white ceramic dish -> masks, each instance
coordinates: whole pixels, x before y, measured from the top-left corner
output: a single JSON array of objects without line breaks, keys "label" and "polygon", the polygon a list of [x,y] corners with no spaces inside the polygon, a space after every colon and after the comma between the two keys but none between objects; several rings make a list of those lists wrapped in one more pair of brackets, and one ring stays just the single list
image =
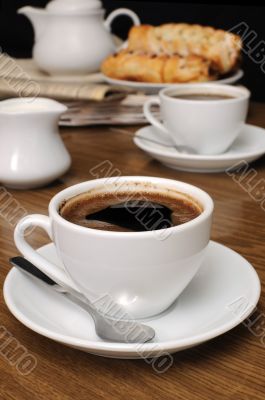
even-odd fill
[{"label": "white ceramic dish", "polygon": [[[134,90],[144,91],[145,93],[154,94],[167,87],[182,85],[183,84],[166,84],[148,83],[129,81],[114,79],[110,78],[103,74],[103,76],[106,82],[112,85],[119,86],[124,86]],[[204,83],[206,84],[216,83],[227,84],[233,84],[237,82],[242,78],[244,74],[243,70],[239,70],[232,74],[228,77],[214,81]],[[196,83],[193,83],[189,85],[196,85]]]},{"label": "white ceramic dish", "polygon": [[[14,268],[9,272],[4,285],[4,296],[6,304],[13,315],[23,324],[37,333],[68,346],[93,354],[107,357],[124,358],[156,357],[162,354],[174,353],[199,344],[214,338],[230,330],[247,318],[255,307],[260,297],[260,282],[257,274],[252,266],[241,256],[227,247],[211,241],[203,265],[194,279],[174,304],[167,311],[153,319],[148,319],[148,324],[156,330],[156,336],[153,342],[141,345],[140,350],[137,344],[131,344],[104,342],[96,336],[92,318],[83,310],[46,285],[32,277],[26,276]],[[49,260],[62,267],[53,244],[49,244],[39,249],[40,253]]]},{"label": "white ceramic dish", "polygon": [[[184,171],[210,173],[223,172],[230,168],[237,165],[242,160],[249,163],[259,158],[265,154],[265,129],[253,125],[245,124],[244,128],[229,150],[222,154],[216,155],[207,155],[187,154],[179,153],[174,147],[173,142],[157,129],[151,126],[145,127],[137,131],[133,141],[138,147],[163,164],[171,168]],[[168,147],[158,144],[163,143]],[[153,141],[145,140],[144,137]]]},{"label": "white ceramic dish", "polygon": [[0,148],[0,182],[7,187],[18,189],[30,189],[43,186],[51,182],[65,173],[69,168],[71,164],[71,158],[62,140],[57,127],[60,116],[67,110],[66,106],[50,99],[42,98],[17,98],[6,100],[0,102],[1,145]]}]

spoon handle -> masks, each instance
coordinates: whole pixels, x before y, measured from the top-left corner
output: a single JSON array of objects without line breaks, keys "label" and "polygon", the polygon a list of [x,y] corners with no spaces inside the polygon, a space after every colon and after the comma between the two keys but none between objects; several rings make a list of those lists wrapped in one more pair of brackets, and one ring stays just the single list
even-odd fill
[{"label": "spoon handle", "polygon": [[69,293],[73,296],[72,297],[82,302],[93,310],[93,306],[90,304],[89,300],[84,297],[81,293],[77,292],[73,289],[69,290],[64,289],[63,287],[59,285],[45,274],[36,267],[29,261],[23,257],[19,256],[15,257],[9,259],[10,263],[17,268],[49,285],[49,286],[53,286],[56,291],[62,293],[62,294]]},{"label": "spoon handle", "polygon": [[30,262],[23,257],[19,256],[15,257],[9,259],[10,263],[14,266],[30,274],[51,286],[57,285],[57,283],[51,279],[45,274],[37,268]]},{"label": "spoon handle", "polygon": [[[24,258],[18,256],[10,259],[10,263],[24,273],[35,277],[48,285],[53,287],[56,291],[62,294],[90,314],[94,321],[96,332],[103,340],[107,340],[130,343],[144,343],[153,339],[155,332],[153,328],[134,321],[125,321],[117,320],[102,314],[81,294],[73,290],[71,291],[67,291],[43,273],[30,262]],[[138,330],[137,336],[134,335],[136,327]],[[126,332],[130,332],[127,335]]]}]

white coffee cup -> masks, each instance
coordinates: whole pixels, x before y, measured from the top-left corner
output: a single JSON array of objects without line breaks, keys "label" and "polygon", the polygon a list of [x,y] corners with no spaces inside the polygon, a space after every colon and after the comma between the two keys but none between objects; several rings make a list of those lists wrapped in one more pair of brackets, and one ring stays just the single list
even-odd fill
[{"label": "white coffee cup", "polygon": [[[144,114],[148,121],[155,127],[162,131],[172,139],[176,146],[186,146],[193,151],[200,154],[211,155],[223,153],[229,148],[238,136],[243,127],[246,119],[248,108],[250,93],[245,87],[219,84],[198,84],[194,85],[189,85],[177,86],[164,89],[159,93],[159,98],[152,98],[147,101],[144,106]],[[228,99],[208,100],[194,100],[175,97],[182,95],[203,95],[201,94],[226,96],[233,97]],[[151,108],[152,105],[160,105],[163,123],[157,120],[152,113]]]},{"label": "white coffee cup", "polygon": [[[78,290],[93,301],[108,295],[117,304],[123,307],[131,318],[144,318],[160,313],[169,307],[189,283],[197,272],[202,263],[210,237],[211,224],[213,209],[213,201],[207,193],[196,187],[182,182],[167,179],[146,177],[116,177],[94,180],[78,184],[63,190],[52,198],[49,205],[49,216],[37,215],[30,215],[21,220],[16,227],[14,237],[17,248],[24,256],[41,270],[57,282]],[[60,205],[66,200],[81,193],[93,190],[97,192],[108,190],[110,184],[117,192],[142,188],[153,191],[160,192],[172,191],[178,196],[195,200],[202,208],[201,214],[194,219],[184,224],[156,231],[130,232],[118,232],[97,230],[77,225],[64,219],[59,212]],[[36,225],[46,231],[56,247],[59,256],[64,264],[65,270],[52,264],[29,245],[25,238],[25,229]]]}]

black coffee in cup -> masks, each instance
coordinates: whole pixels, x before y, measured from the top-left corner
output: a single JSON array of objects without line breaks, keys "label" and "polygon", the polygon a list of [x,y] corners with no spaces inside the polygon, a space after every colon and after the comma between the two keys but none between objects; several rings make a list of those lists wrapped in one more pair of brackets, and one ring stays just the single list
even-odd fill
[{"label": "black coffee in cup", "polygon": [[181,94],[169,96],[178,99],[186,100],[190,100],[209,101],[226,100],[230,100],[235,98],[235,97],[223,94],[213,93],[200,93],[198,94],[194,93],[191,93],[187,94]]},{"label": "black coffee in cup", "polygon": [[195,218],[201,214],[202,208],[195,200],[184,194],[171,190],[160,190],[155,187],[143,189],[133,185],[127,190],[119,190],[108,188],[97,191],[90,191],[68,199],[61,204],[59,212],[62,217],[70,222],[84,227],[106,231],[129,232],[134,232],[149,231],[167,228],[183,224]]}]

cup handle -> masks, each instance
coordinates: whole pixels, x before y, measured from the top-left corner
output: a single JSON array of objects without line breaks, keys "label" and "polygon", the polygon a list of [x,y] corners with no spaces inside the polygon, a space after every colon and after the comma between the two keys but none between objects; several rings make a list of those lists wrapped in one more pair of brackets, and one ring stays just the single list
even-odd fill
[{"label": "cup handle", "polygon": [[146,118],[152,125],[164,133],[170,138],[170,136],[167,130],[163,124],[156,118],[154,116],[151,110],[151,108],[153,105],[157,105],[161,106],[161,102],[159,98],[150,98],[144,103],[144,107],[143,111]]},{"label": "cup handle", "polygon": [[52,236],[52,232],[51,223],[49,217],[43,215],[35,214],[24,217],[21,221],[19,221],[15,229],[14,234],[14,239],[16,246],[26,259],[27,259],[45,274],[48,276],[58,284],[63,287],[67,290],[73,290],[80,292],[76,286],[68,276],[64,270],[53,264],[46,259],[37,252],[33,247],[29,245],[25,239],[25,233],[26,229],[34,226],[42,228],[47,233],[51,240],[53,240]]},{"label": "cup handle", "polygon": [[140,25],[140,20],[137,14],[131,10],[126,8],[120,8],[116,10],[115,10],[109,14],[109,15],[104,22],[105,25],[108,30],[111,31],[111,25],[114,20],[115,19],[119,16],[122,15],[126,15],[132,19],[134,25]]}]

